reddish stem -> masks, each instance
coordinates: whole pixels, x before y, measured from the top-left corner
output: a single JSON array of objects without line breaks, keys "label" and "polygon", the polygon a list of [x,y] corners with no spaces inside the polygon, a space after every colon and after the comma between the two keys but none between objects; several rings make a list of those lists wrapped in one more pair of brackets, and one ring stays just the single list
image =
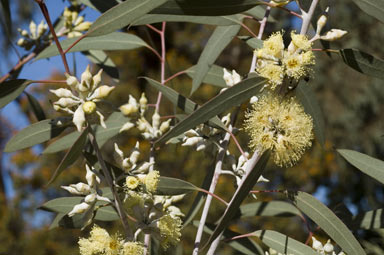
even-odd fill
[{"label": "reddish stem", "polygon": [[[164,85],[165,81],[165,56],[166,52],[165,43],[165,36],[166,22],[162,22],[162,29],[163,30],[159,31],[161,42],[161,84]],[[156,104],[156,111],[159,111],[162,94],[163,93],[159,92]]]},{"label": "reddish stem", "polygon": [[34,80],[33,83],[55,83],[66,84],[66,80]]},{"label": "reddish stem", "polygon": [[67,62],[65,54],[58,39],[55,31],[50,18],[48,10],[43,0],[35,0],[38,4],[43,14],[50,29],[50,31],[53,37],[59,52],[63,62],[64,68],[65,66],[66,73],[70,74],[70,70]]},{"label": "reddish stem", "polygon": [[86,33],[81,36],[67,48],[64,52],[64,54],[68,53],[68,51],[74,47],[74,46],[88,35],[88,33]]},{"label": "reddish stem", "polygon": [[25,64],[35,57],[37,54],[36,52],[32,52],[27,56],[26,57],[21,59],[9,72],[0,78],[0,83],[1,83],[8,79],[11,75],[11,74],[19,69]]},{"label": "reddish stem", "polygon": [[205,193],[215,198],[227,206],[228,206],[228,203],[224,200],[215,194],[203,189],[199,188],[197,190],[201,192]]},{"label": "reddish stem", "polygon": [[184,74],[188,71],[184,70],[182,71],[181,71],[171,76],[164,81],[164,84],[175,78],[180,75]]}]

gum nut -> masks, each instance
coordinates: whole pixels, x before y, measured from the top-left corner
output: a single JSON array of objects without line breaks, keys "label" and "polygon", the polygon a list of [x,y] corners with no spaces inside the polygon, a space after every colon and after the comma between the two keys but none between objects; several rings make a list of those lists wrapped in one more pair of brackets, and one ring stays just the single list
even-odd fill
[{"label": "gum nut", "polygon": [[83,110],[85,114],[91,114],[95,112],[96,110],[96,103],[95,103],[91,101],[89,101],[85,102],[82,106]]}]

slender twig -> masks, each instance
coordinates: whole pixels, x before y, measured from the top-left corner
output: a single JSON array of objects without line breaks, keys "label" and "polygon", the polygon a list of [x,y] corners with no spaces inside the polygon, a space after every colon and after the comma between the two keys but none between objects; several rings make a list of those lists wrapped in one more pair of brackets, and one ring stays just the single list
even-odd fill
[{"label": "slender twig", "polygon": [[257,36],[248,26],[243,23],[241,23],[241,26],[247,30],[253,37],[257,38]]},{"label": "slender twig", "polygon": [[313,0],[309,9],[308,12],[301,10],[302,12],[302,18],[303,20],[301,28],[300,34],[305,35],[307,32],[309,28],[310,23],[317,5],[319,1],[320,0]]},{"label": "slender twig", "polygon": [[[267,6],[265,14],[263,18],[260,22],[260,26],[257,38],[261,40],[263,35],[268,18],[270,13],[271,7],[269,6]],[[250,73],[255,71],[257,59],[257,53],[255,52],[253,52],[253,56],[250,69]]]},{"label": "slender twig", "polygon": [[33,52],[28,55],[22,58],[9,72],[0,78],[0,83],[1,83],[8,79],[12,74],[13,73],[18,70],[25,64],[34,58],[37,54],[36,52]]},{"label": "slender twig", "polygon": [[161,35],[162,34],[162,30],[160,30],[149,24],[146,24],[146,26],[157,33]]},{"label": "slender twig", "polygon": [[71,49],[78,43],[88,35],[88,33],[86,33],[81,36],[67,48],[64,52],[64,54],[68,53],[70,49]]},{"label": "slender twig", "polygon": [[[215,194],[203,189],[199,188],[197,190],[201,192],[205,193],[215,198],[219,201],[223,203],[223,204],[227,206],[229,204],[226,201]],[[220,171],[220,175],[222,172],[223,171]]]},{"label": "slender twig", "polygon": [[110,188],[113,195],[115,201],[115,205],[123,226],[126,240],[132,240],[133,236],[133,234],[128,222],[128,218],[127,215],[124,210],[123,207],[121,200],[115,189],[114,183],[109,171],[104,161],[95,136],[94,130],[89,125],[89,131],[90,131],[88,135],[92,145],[95,151],[100,165],[107,182],[107,183]]},{"label": "slender twig", "polygon": [[[162,22],[162,29],[159,34],[160,34],[161,44],[161,84],[164,85],[165,81],[165,57],[166,52],[165,43],[165,36],[166,22]],[[156,111],[159,111],[162,94],[163,93],[159,92],[156,104]]]},{"label": "slender twig", "polygon": [[177,73],[174,74],[165,80],[164,83],[165,84],[171,80],[175,78],[180,75],[187,73],[187,70],[182,70],[184,71],[181,71]]},{"label": "slender twig", "polygon": [[61,84],[66,84],[66,80],[34,80],[33,83],[41,83],[56,84],[54,83]]},{"label": "slender twig", "polygon": [[38,4],[43,14],[50,29],[50,31],[52,35],[57,47],[59,52],[62,59],[62,61],[66,71],[66,73],[70,74],[70,70],[68,65],[67,60],[57,36],[52,23],[50,17],[48,10],[44,2],[44,0],[35,0]]},{"label": "slender twig", "polygon": [[148,45],[146,47],[152,51],[159,59],[161,62],[162,58],[161,55],[152,47]]}]

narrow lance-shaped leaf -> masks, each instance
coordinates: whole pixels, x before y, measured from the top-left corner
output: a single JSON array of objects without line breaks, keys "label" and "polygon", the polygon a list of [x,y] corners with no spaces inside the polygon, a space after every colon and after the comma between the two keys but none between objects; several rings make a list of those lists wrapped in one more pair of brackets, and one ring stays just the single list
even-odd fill
[{"label": "narrow lance-shaped leaf", "polygon": [[316,251],[310,247],[296,240],[278,232],[270,230],[260,230],[252,233],[252,234],[260,239],[266,245],[280,253],[284,254],[307,255],[319,255]]},{"label": "narrow lance-shaped leaf", "polygon": [[314,131],[316,139],[318,140],[322,147],[324,147],[325,142],[324,125],[324,117],[321,110],[320,106],[318,102],[315,94],[311,88],[308,84],[299,84],[299,85],[295,90],[296,95],[303,106],[306,113],[310,115],[313,119],[314,125]]},{"label": "narrow lance-shaped leaf", "polygon": [[311,195],[307,193],[298,191],[299,192],[286,192],[287,197],[292,200],[299,210],[300,210],[316,223],[319,227],[323,230],[341,247],[343,251],[349,255],[362,255],[366,254],[364,250],[348,228],[346,226],[331,210]]},{"label": "narrow lance-shaped leaf", "polygon": [[383,209],[375,209],[377,210],[373,210],[361,213],[355,216],[352,223],[352,227],[356,230],[361,229],[380,229],[384,228],[384,216]]},{"label": "narrow lance-shaped leaf", "polygon": [[209,16],[218,16],[235,14],[243,12],[252,8],[262,3],[262,1],[254,0],[208,0],[192,0],[194,1],[186,0],[168,0],[165,4],[151,11],[151,13],[160,14],[186,15]]},{"label": "narrow lance-shaped leaf", "polygon": [[67,126],[63,125],[58,126],[57,124],[60,119],[47,119],[49,120],[44,120],[33,124],[20,131],[8,141],[4,150],[6,152],[11,152],[22,149],[27,148],[32,146],[49,140],[59,135]]},{"label": "narrow lance-shaped leaf", "polygon": [[[115,32],[110,34],[96,37],[89,38],[87,37],[83,39],[74,46],[67,52],[75,52],[93,50],[129,50],[138,48],[143,47],[148,47],[148,44],[139,37],[135,35],[121,32]],[[41,52],[36,58],[35,60],[37,60],[54,56],[59,55],[59,53],[55,44],[52,44]],[[63,49],[67,48],[75,42],[79,38],[69,38],[60,42]]]},{"label": "narrow lance-shaped leaf", "polygon": [[249,194],[249,193],[256,183],[265,167],[267,163],[270,156],[270,151],[266,151],[258,158],[257,162],[254,167],[249,173],[245,178],[242,184],[237,190],[233,196],[223,215],[220,220],[213,233],[209,238],[203,249],[207,248],[220,234],[221,232],[225,230],[230,223],[230,221],[235,215],[240,205]]},{"label": "narrow lance-shaped leaf", "polygon": [[[207,73],[204,78],[202,82],[220,87],[225,88],[229,87],[227,86],[223,77],[224,73],[223,71],[223,67],[218,66],[216,65],[212,65]],[[196,74],[197,65],[196,67],[196,65],[189,68],[185,71],[187,75],[193,79]]]},{"label": "narrow lance-shaped leaf", "polygon": [[266,216],[299,216],[303,215],[301,213],[296,207],[289,203],[282,201],[270,201],[268,202],[256,202],[247,204],[240,206],[240,209],[241,217]]},{"label": "narrow lance-shaped leaf", "polygon": [[45,119],[46,119],[46,117],[43,109],[37,99],[30,94],[24,91],[24,92],[27,96],[28,100],[33,112],[35,115],[37,119],[37,120],[41,121]]},{"label": "narrow lance-shaped leaf", "polygon": [[238,38],[245,42],[247,45],[254,49],[258,49],[263,47],[263,41],[260,39],[249,36],[238,36]]},{"label": "narrow lance-shaped leaf", "polygon": [[10,80],[0,83],[0,109],[18,97],[24,90],[27,86],[33,82],[34,81],[23,79],[18,79],[14,80]]},{"label": "narrow lance-shaped leaf", "polygon": [[115,64],[111,59],[104,51],[96,50],[91,50],[83,52],[82,52],[89,60],[95,64],[100,68],[103,69],[103,72],[109,75],[116,82],[120,81],[119,80],[119,72]]},{"label": "narrow lance-shaped leaf", "polygon": [[7,35],[6,36],[10,35],[12,30],[12,23],[11,12],[10,7],[9,0],[1,0],[0,2],[2,6],[2,12],[4,19],[4,23],[1,24],[4,24],[5,22],[5,31],[7,31]]},{"label": "narrow lance-shaped leaf", "polygon": [[131,0],[129,1],[123,2],[113,7],[104,13],[93,23],[88,32],[88,36],[98,36],[108,34],[115,31],[128,25],[133,21],[157,7],[165,3],[168,0]]},{"label": "narrow lance-shaped leaf", "polygon": [[[195,103],[191,100],[183,96],[174,90],[152,79],[145,77],[144,77],[149,83],[152,86],[163,93],[164,96],[169,100],[176,106],[177,106],[187,113],[191,113],[199,107],[199,105]],[[214,117],[210,119],[211,124],[215,125],[224,129],[225,129],[225,126],[217,116],[214,116]]]},{"label": "narrow lance-shaped leaf", "polygon": [[198,191],[199,189],[194,185],[186,181],[174,178],[168,177],[162,177],[162,175],[159,179],[158,187],[157,188],[156,195],[178,195],[188,193],[194,191]]},{"label": "narrow lance-shaped leaf", "polygon": [[353,0],[359,7],[361,9],[368,14],[373,17],[384,23],[384,2],[381,0]]},{"label": "narrow lance-shaped leaf", "polygon": [[51,184],[61,173],[63,171],[75,162],[81,154],[87,140],[87,137],[89,130],[87,127],[86,129],[84,129],[80,136],[71,147],[66,154],[55,171],[48,183],[47,186]]},{"label": "narrow lance-shaped leaf", "polygon": [[195,16],[177,15],[155,14],[147,14],[132,22],[132,26],[136,26],[141,25],[157,23],[165,21],[166,22],[186,22],[211,25],[224,26],[234,25],[237,24],[235,15],[231,16],[219,16],[215,17],[207,16]]},{"label": "narrow lance-shaped leaf", "polygon": [[100,12],[104,12],[108,10],[118,4],[119,3],[115,1],[117,0],[107,0],[109,1],[103,0],[78,0],[79,2],[92,8]]},{"label": "narrow lance-shaped leaf", "polygon": [[349,66],[355,70],[366,75],[374,77],[381,79],[384,79],[384,61],[364,52],[354,49],[343,49],[339,51],[339,52],[344,62]]},{"label": "narrow lance-shaped leaf", "polygon": [[227,26],[223,27],[221,26],[216,28],[204,48],[203,52],[202,52],[198,61],[196,69],[196,73],[193,78],[191,94],[195,92],[199,87],[210,68],[220,54],[224,49],[232,40],[236,36],[239,31],[241,27],[240,25],[233,25],[231,26]]},{"label": "narrow lance-shaped leaf", "polygon": [[179,135],[188,130],[197,126],[198,125],[207,121],[214,116],[219,114],[232,107],[240,104],[249,98],[259,93],[261,89],[265,82],[264,78],[258,77],[253,77],[244,80],[237,84],[229,88],[218,95],[206,103],[195,111],[160,138],[155,142],[157,143],[166,141],[171,138]]},{"label": "narrow lance-shaped leaf", "polygon": [[342,149],[338,149],[340,150],[337,150],[348,162],[366,174],[377,180],[383,184],[384,184],[384,161],[374,158],[362,153],[355,151]]}]

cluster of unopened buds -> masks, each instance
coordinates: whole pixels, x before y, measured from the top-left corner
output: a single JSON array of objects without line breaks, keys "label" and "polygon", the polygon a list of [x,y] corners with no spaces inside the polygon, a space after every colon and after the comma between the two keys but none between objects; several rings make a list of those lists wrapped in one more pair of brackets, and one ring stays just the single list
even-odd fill
[{"label": "cluster of unopened buds", "polygon": [[[322,35],[321,36],[321,32],[327,21],[327,16],[325,15],[323,15],[318,19],[317,24],[316,34],[312,39],[312,41],[319,39],[321,40],[328,41],[333,41],[337,40],[341,38],[348,33],[346,31],[339,29],[332,29],[326,33]],[[328,12],[329,8],[327,8],[326,10],[326,14]]]},{"label": "cluster of unopened buds", "polygon": [[106,128],[103,114],[98,110],[96,103],[108,96],[114,88],[106,85],[101,85],[101,80],[102,68],[94,77],[90,72],[88,65],[86,69],[81,76],[81,82],[78,81],[76,77],[67,75],[67,84],[71,89],[61,88],[50,91],[60,98],[60,99],[53,104],[55,110],[67,113],[73,115],[73,122],[77,128],[80,133],[86,122],[86,115],[91,116],[96,114],[102,127]]},{"label": "cluster of unopened buds", "polygon": [[95,174],[95,170],[86,165],[86,177],[87,183],[80,182],[76,184],[72,184],[68,186],[60,186],[66,190],[73,195],[85,196],[81,203],[74,206],[72,210],[68,214],[69,217],[72,217],[77,214],[82,214],[82,219],[84,223],[83,229],[90,224],[91,224],[95,214],[97,201],[103,201],[109,203],[111,203],[110,199],[102,196],[102,192],[100,188],[99,190],[100,178]]},{"label": "cluster of unopened buds", "polygon": [[128,130],[135,126],[136,126],[141,133],[144,138],[148,140],[153,140],[158,138],[162,135],[169,130],[170,126],[171,119],[161,122],[161,118],[158,112],[155,110],[152,116],[152,123],[149,123],[145,116],[148,101],[143,92],[138,102],[133,96],[129,95],[129,99],[127,104],[122,105],[119,109],[125,116],[133,118],[133,122],[129,121],[123,125],[123,126],[120,130],[120,132]]},{"label": "cluster of unopened buds", "polygon": [[25,50],[29,50],[33,47],[47,44],[49,40],[49,38],[46,32],[48,28],[48,25],[43,21],[41,21],[39,25],[35,25],[37,24],[31,20],[29,27],[29,34],[27,30],[23,30],[19,28],[18,31],[22,37],[17,41],[17,45],[24,48]]},{"label": "cluster of unopened buds", "polygon": [[[196,151],[200,151],[204,150],[213,143],[220,143],[221,140],[224,133],[222,130],[202,124],[193,129],[188,130],[184,133],[184,137],[182,139],[182,146],[196,146]],[[221,120],[224,125],[227,126],[230,124],[230,114],[228,114],[221,119]]]},{"label": "cluster of unopened buds", "polygon": [[73,11],[67,8],[66,7],[63,13],[64,21],[64,26],[63,31],[60,31],[60,34],[63,35],[65,34],[69,38],[81,36],[83,32],[88,30],[92,24],[92,22],[86,21],[84,21],[84,16],[79,16],[79,14],[77,10],[73,10]]}]

